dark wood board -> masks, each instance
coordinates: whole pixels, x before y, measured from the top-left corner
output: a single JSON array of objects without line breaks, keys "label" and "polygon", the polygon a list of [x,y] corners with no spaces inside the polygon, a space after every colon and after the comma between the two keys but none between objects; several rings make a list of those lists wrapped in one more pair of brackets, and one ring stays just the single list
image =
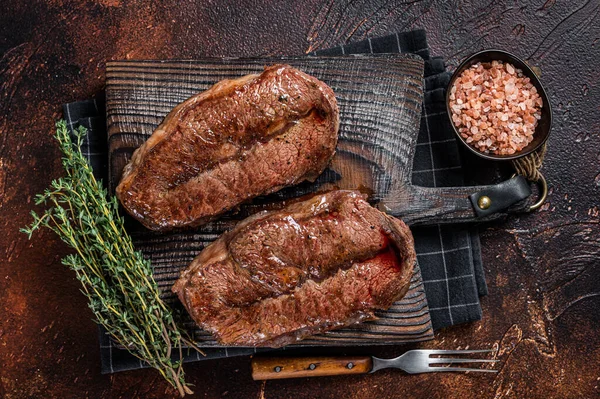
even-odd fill
[{"label": "dark wood board", "polygon": [[[384,55],[333,57],[295,57],[149,61],[117,61],[107,63],[106,101],[109,142],[109,183],[113,191],[133,151],[147,139],[169,111],[182,101],[224,79],[232,79],[251,73],[260,73],[265,65],[285,63],[295,66],[327,83],[334,90],[340,109],[340,137],[334,158],[329,169],[313,184],[304,184],[289,188],[267,198],[253,201],[249,206],[244,206],[234,220],[265,208],[276,199],[281,200],[321,190],[336,188],[360,189],[369,192],[371,201],[390,214],[401,218],[409,224],[427,224],[484,220],[477,217],[467,196],[485,187],[419,187],[411,184],[412,168],[415,153],[422,98],[422,58],[408,54],[389,54]],[[503,216],[499,213],[485,217],[489,220]]]},{"label": "dark wood board", "polygon": [[[482,301],[483,320],[435,332],[436,339],[420,345],[431,349],[494,348],[500,372],[494,375],[446,373],[407,376],[395,371],[382,371],[371,375],[257,382],[251,380],[249,357],[203,361],[186,365],[186,379],[194,384],[195,397],[212,398],[324,399],[393,398],[530,398],[534,399],[595,398],[599,396],[600,336],[599,204],[600,92],[599,88],[600,30],[598,1],[459,1],[309,0],[192,2],[167,0],[141,1],[102,0],[95,2],[80,0],[38,2],[15,0],[0,15],[0,234],[0,398],[178,398],[153,369],[102,376],[96,324],[72,272],[59,263],[68,250],[52,233],[41,233],[30,242],[18,229],[29,222],[33,196],[48,187],[50,180],[61,175],[58,150],[52,135],[54,122],[61,117],[61,104],[93,97],[105,87],[105,61],[130,58],[155,59],[296,54],[415,28],[426,28],[432,55],[444,57],[450,68],[475,51],[497,47],[515,53],[540,68],[556,115],[543,170],[550,189],[547,204],[538,212],[481,227],[481,243],[489,293]],[[393,357],[404,353],[406,345],[380,347],[320,349],[320,353]],[[488,183],[497,177],[491,164],[466,156],[478,183]]]},{"label": "dark wood board", "polygon": [[[347,57],[343,58],[299,57],[280,59],[238,59],[158,62],[150,61],[111,62],[107,66],[107,84],[106,95],[109,142],[110,186],[113,190],[119,180],[123,167],[129,160],[133,151],[147,139],[169,111],[179,103],[219,81],[262,71],[264,66],[279,62],[291,64],[329,84],[336,94],[340,110],[340,137],[335,157],[330,166],[317,181],[288,188],[269,196],[259,198],[214,222],[193,231],[155,233],[130,220],[129,227],[136,246],[152,259],[156,279],[166,301],[178,307],[178,299],[169,289],[181,272],[205,246],[240,220],[255,212],[280,206],[285,200],[335,187],[368,190],[376,202],[390,195],[398,182],[406,182],[411,171],[411,164],[406,171],[402,166],[412,159],[421,114],[423,61],[416,56],[392,55],[379,57]],[[377,313],[378,320],[327,333],[302,341],[299,345],[357,345],[420,341],[432,338],[433,334],[420,272],[417,268],[406,296],[386,311]],[[218,346],[212,336],[196,328],[194,338],[203,346]]]}]

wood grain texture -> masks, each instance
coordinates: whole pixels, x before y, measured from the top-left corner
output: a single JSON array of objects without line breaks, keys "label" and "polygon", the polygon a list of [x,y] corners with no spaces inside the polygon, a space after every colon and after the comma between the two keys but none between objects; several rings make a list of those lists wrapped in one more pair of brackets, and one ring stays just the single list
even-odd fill
[{"label": "wood grain texture", "polygon": [[[425,341],[434,337],[420,270],[417,265],[411,281],[410,288],[402,300],[395,303],[386,311],[376,311],[377,320],[314,336],[306,339],[291,347],[308,346],[324,346],[379,345],[392,343]],[[215,240],[219,233],[211,227],[211,231],[198,231],[191,233],[182,232],[174,233],[152,233],[141,229],[132,235],[136,247],[151,259],[154,269],[154,276],[162,293],[163,300],[186,313],[175,295],[170,289],[182,270],[194,259],[207,244]],[[201,347],[218,347],[219,345],[210,334],[197,328],[190,319],[185,324]],[[225,228],[226,222],[213,225],[215,229]]]},{"label": "wood grain texture", "polygon": [[311,377],[336,376],[342,375],[365,374],[371,371],[373,364],[371,356],[347,356],[345,357],[295,357],[291,358],[281,357],[255,357],[251,362],[252,378],[255,380],[266,380]]},{"label": "wood grain texture", "polygon": [[[109,142],[110,186],[113,190],[117,185],[123,168],[136,148],[146,140],[170,110],[182,101],[224,79],[237,78],[247,74],[261,72],[265,65],[287,63],[324,81],[335,91],[340,111],[340,137],[336,154],[329,169],[314,183],[305,183],[256,200],[214,222],[189,232],[153,233],[134,222],[128,223],[136,246],[152,259],[156,278],[164,299],[174,306],[180,304],[170,289],[180,273],[207,244],[250,214],[280,206],[286,200],[335,187],[366,190],[374,201],[384,201],[410,181],[412,165],[421,111],[423,61],[416,56],[391,55],[378,57],[345,57],[341,58],[295,57],[272,59],[236,59],[156,62],[148,61],[111,62],[107,66],[107,81],[106,96]],[[387,311],[377,313],[378,320],[326,333],[306,339],[294,346],[345,345],[360,345],[423,341],[433,337],[420,271],[416,269],[408,294]],[[194,337],[201,346],[219,346],[208,333],[195,328]],[[194,329],[193,323],[188,323],[188,328]]]},{"label": "wood grain texture", "polygon": [[146,140],[170,110],[179,103],[224,79],[233,79],[252,73],[260,73],[265,65],[287,63],[327,83],[335,92],[340,110],[340,138],[336,156],[328,174],[309,187],[291,188],[278,196],[283,199],[297,196],[304,193],[336,187],[354,189],[363,187],[372,193],[372,200],[376,202],[389,199],[409,184],[421,110],[423,60],[414,56],[391,55],[376,57],[304,57],[183,61],[154,62],[150,61],[111,62],[107,66],[107,113],[109,141],[111,189],[118,183],[121,173],[133,150]]},{"label": "wood grain texture", "polygon": [[[377,320],[314,336],[306,339],[292,347],[315,346],[381,345],[387,343],[416,342],[428,340],[434,337],[420,269],[416,266],[407,294],[399,301],[395,303],[386,311],[376,311]],[[154,277],[161,291],[161,297],[172,306],[181,310],[186,316],[186,326],[201,347],[218,347],[219,345],[210,334],[200,329],[190,320],[175,294],[171,292],[171,287],[181,273],[202,250],[208,244],[215,240],[222,231],[230,228],[236,220],[229,220],[211,224],[210,226],[190,232],[155,233],[141,227],[131,233],[135,246],[151,260],[154,270]]]},{"label": "wood grain texture", "polygon": [[[500,48],[514,53],[539,66],[554,110],[554,125],[543,170],[550,188],[547,204],[538,212],[481,228],[482,253],[490,294],[482,300],[483,320],[437,332],[436,339],[420,346],[430,348],[495,348],[494,357],[501,360],[499,374],[487,377],[447,373],[403,376],[394,371],[358,376],[252,382],[249,359],[245,357],[186,364],[186,376],[200,398],[330,399],[513,398],[554,399],[596,398],[599,394],[600,344],[599,243],[600,191],[600,80],[598,74],[600,31],[598,1],[511,0],[485,1],[464,0],[432,1],[341,0],[221,1],[217,2],[100,0],[36,1],[15,0],[0,16],[0,265],[0,398],[177,398],[153,369],[101,376],[97,332],[78,281],[59,261],[68,251],[56,237],[46,232],[29,241],[17,230],[29,222],[33,196],[46,188],[52,178],[60,176],[59,152],[51,135],[62,104],[92,97],[105,87],[105,61],[123,59],[154,59],[301,54],[311,50],[414,28],[426,28],[432,55],[444,56],[451,67],[478,49]],[[327,349],[326,355],[368,355],[395,357],[407,350],[406,345]],[[502,176],[492,164],[465,155],[474,182],[482,185],[510,175],[511,170]],[[313,355],[326,353],[321,347]]]},{"label": "wood grain texture", "polygon": [[285,199],[320,190],[335,188],[361,189],[370,193],[370,199],[388,213],[401,218],[410,224],[424,224],[495,219],[504,216],[500,213],[477,219],[467,195],[483,190],[484,186],[474,187],[436,188],[416,187],[411,184],[412,168],[416,145],[422,98],[422,59],[412,55],[390,55],[379,56],[254,58],[248,59],[211,59],[179,61],[131,61],[109,62],[107,66],[106,99],[109,142],[110,187],[114,190],[131,155],[151,134],[170,110],[183,101],[224,79],[233,79],[252,73],[260,73],[265,65],[286,63],[299,68],[325,82],[335,91],[340,110],[340,137],[335,155],[330,167],[315,184],[306,184],[289,188],[262,200],[252,202],[250,206],[242,206],[241,214],[248,214],[263,208],[275,199]]}]

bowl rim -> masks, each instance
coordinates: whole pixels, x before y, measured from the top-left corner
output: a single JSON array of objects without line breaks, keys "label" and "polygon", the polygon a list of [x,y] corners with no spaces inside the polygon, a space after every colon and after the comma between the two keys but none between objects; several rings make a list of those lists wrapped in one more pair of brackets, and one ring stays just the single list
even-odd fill
[{"label": "bowl rim", "polygon": [[[449,121],[456,136],[464,146],[468,148],[474,154],[485,159],[497,161],[505,161],[512,160],[524,157],[539,149],[548,139],[552,130],[553,120],[553,113],[547,93],[540,79],[530,66],[521,58],[507,51],[498,49],[485,49],[477,52],[467,57],[457,66],[452,75],[449,82],[445,97],[447,114]],[[449,104],[450,100],[451,89],[455,81],[464,68],[476,63],[472,61],[477,57],[487,53],[500,53],[521,63],[524,67],[524,71],[527,77],[536,81],[542,91],[541,96],[548,113],[549,113],[549,126],[548,131],[543,139],[534,147],[526,151],[522,151],[512,155],[504,155],[486,154],[476,149],[469,144],[465,140],[458,131],[452,120],[452,111]]]}]

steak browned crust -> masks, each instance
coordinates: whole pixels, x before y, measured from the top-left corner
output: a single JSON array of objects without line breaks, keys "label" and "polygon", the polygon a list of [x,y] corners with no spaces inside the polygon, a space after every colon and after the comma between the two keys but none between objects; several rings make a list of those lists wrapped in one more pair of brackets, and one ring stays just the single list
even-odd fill
[{"label": "steak browned crust", "polygon": [[221,81],[208,90],[189,99],[174,108],[146,142],[135,151],[130,162],[125,168],[120,182],[116,190],[117,196],[127,211],[148,228],[161,231],[179,227],[193,227],[202,225],[245,201],[306,180],[313,181],[325,168],[334,155],[339,124],[339,112],[333,91],[321,81],[287,65],[275,65],[265,69],[261,75],[250,75],[234,80]]},{"label": "steak browned crust", "polygon": [[361,193],[340,190],[318,195],[306,201],[293,204],[279,211],[265,212],[248,218],[205,248],[182,274],[172,289],[179,297],[196,323],[213,334],[223,345],[260,346],[280,347],[317,333],[345,326],[374,318],[374,309],[386,309],[405,294],[409,287],[416,257],[412,235],[404,223],[371,207]]}]

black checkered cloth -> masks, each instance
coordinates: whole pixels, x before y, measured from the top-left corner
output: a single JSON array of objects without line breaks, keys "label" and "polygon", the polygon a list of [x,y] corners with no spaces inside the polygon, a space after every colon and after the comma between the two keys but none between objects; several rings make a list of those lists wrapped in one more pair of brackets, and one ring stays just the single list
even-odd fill
[{"label": "black checkered cloth", "polygon": [[[479,320],[482,315],[479,297],[488,294],[483,272],[478,233],[465,225],[437,225],[412,228],[415,239],[417,258],[423,277],[425,290],[434,330],[457,324]],[[416,53],[425,60],[425,89],[423,110],[413,168],[413,183],[422,186],[436,187],[464,185],[464,176],[458,147],[445,111],[445,91],[451,75],[446,71],[443,59],[430,56],[424,30],[416,30],[362,41],[312,53],[312,55],[337,55],[371,53]],[[89,132],[82,149],[93,168],[97,178],[107,181],[107,145],[106,122],[102,98],[63,105],[64,113],[69,127],[85,126]],[[101,328],[100,336],[102,371],[106,373],[142,368],[147,366],[126,351],[115,347],[107,334]],[[185,361],[193,361],[253,354],[260,350],[244,348],[206,348],[206,357],[192,351],[186,356]]]}]

